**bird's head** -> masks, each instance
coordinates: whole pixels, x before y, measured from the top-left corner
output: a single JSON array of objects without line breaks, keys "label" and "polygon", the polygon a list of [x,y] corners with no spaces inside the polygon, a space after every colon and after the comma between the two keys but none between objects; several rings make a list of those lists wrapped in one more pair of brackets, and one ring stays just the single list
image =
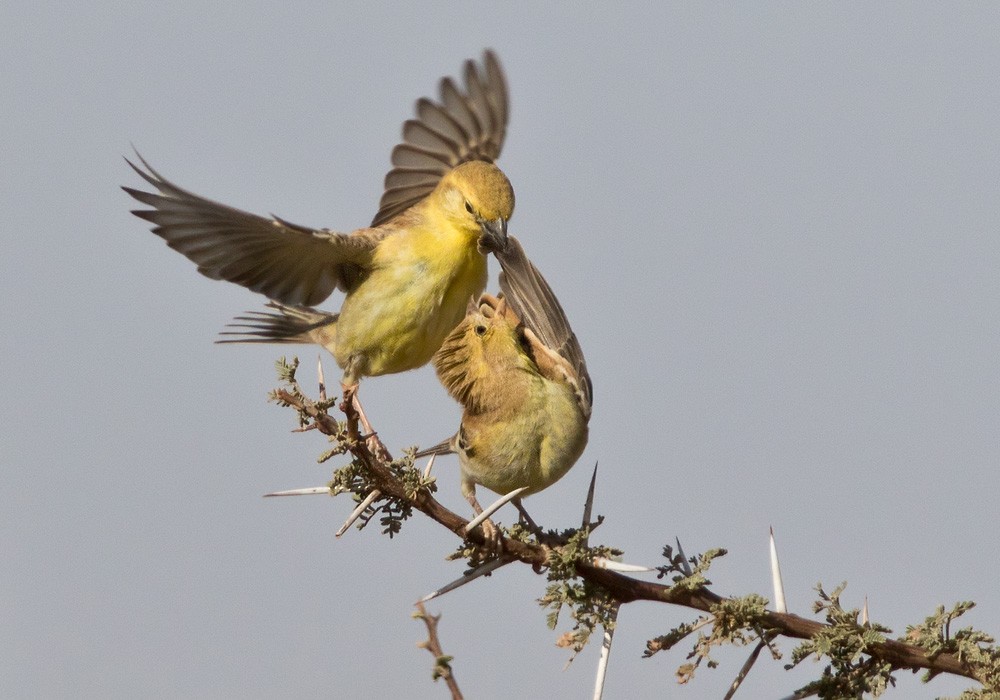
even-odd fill
[{"label": "bird's head", "polygon": [[492,252],[505,249],[507,242],[507,223],[512,215],[514,207],[514,192],[509,180],[499,168],[491,163],[475,160],[459,164],[443,178],[438,187],[443,205],[450,218],[465,229],[479,231],[479,249],[484,252]]},{"label": "bird's head", "polygon": [[485,362],[492,366],[510,365],[516,363],[516,358],[524,354],[523,343],[523,327],[520,320],[509,307],[503,298],[498,299],[484,294],[476,308],[470,308],[465,321],[465,342],[474,348],[473,353],[482,357]]},{"label": "bird's head", "polygon": [[484,294],[478,302],[471,302],[466,316],[447,338],[433,359],[433,363],[442,383],[453,397],[465,406],[489,404],[502,391],[506,372],[532,366],[532,361],[525,345],[523,325],[504,300]]}]

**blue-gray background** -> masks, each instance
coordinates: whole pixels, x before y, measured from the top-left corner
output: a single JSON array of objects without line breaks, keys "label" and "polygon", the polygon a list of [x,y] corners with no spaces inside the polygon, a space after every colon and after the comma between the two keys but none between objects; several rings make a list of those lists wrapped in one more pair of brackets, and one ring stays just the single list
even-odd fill
[{"label": "blue-gray background", "polygon": [[[578,523],[591,464],[601,462],[596,510],[609,518],[595,540],[624,548],[630,562],[657,564],[661,546],[679,536],[689,553],[726,546],[711,576],[720,594],[770,593],[766,532],[776,527],[791,611],[808,615],[813,585],[850,581],[844,599],[900,633],[940,605],[973,598],[980,606],[964,622],[1000,634],[997,582],[998,406],[1000,10],[993,4],[804,6],[796,3],[730,7],[636,4],[577,12],[556,5],[453,3],[430,9],[366,2],[303,3],[4,3],[0,79],[3,349],[0,682],[5,697],[440,697],[411,602],[462,572],[443,558],[457,543],[452,535],[418,517],[392,542],[370,531],[332,538],[352,505],[343,498],[260,499],[265,491],[324,483],[330,468],[313,460],[325,445],[316,434],[292,435],[293,414],[265,402],[280,348],[213,346],[223,322],[262,301],[242,288],[206,280],[127,212],[135,205],[117,186],[140,183],[121,159],[133,142],[166,176],[199,193],[256,212],[345,231],[367,223],[375,210],[390,150],[415,101],[488,45],[498,50],[511,82],[512,118],[502,159],[519,197],[511,227],[558,292],[582,342],[597,391],[590,446],[573,473],[528,505],[549,528]],[[568,668],[536,604],[545,580],[519,566],[434,602],[443,642],[468,697],[588,697],[598,650],[590,647]],[[683,650],[641,660],[645,640],[694,615],[688,610],[638,603],[621,614],[605,697],[720,697],[747,652],[721,652],[722,669],[703,669],[688,688],[674,685]],[[383,437],[393,449],[440,440],[457,427],[458,410],[426,369],[364,382],[362,395]],[[821,672],[811,661],[789,675],[763,657],[739,697],[775,698]],[[903,672],[897,698],[956,694],[969,682],[940,679],[927,688]],[[442,500],[463,513],[454,460],[438,466]],[[308,382],[317,351],[302,347]]]}]

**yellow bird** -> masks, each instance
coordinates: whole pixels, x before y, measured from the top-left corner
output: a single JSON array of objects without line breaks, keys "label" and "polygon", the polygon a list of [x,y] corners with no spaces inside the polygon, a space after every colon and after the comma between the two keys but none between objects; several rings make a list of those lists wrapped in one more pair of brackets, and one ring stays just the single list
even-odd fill
[{"label": "yellow bird", "polygon": [[[277,217],[265,218],[210,201],[170,183],[139,156],[144,169],[128,162],[157,193],[123,187],[132,197],[152,208],[132,212],[155,225],[152,231],[198,265],[198,271],[211,278],[231,281],[268,296],[283,313],[259,315],[244,342],[301,342],[302,316],[323,322],[307,340],[325,345],[343,370],[344,390],[356,387],[360,378],[404,371],[426,364],[455,325],[463,318],[468,299],[483,292],[488,277],[485,250],[504,245],[514,205],[514,192],[505,174],[493,164],[502,147],[508,118],[507,86],[497,56],[487,50],[481,66],[466,61],[464,91],[450,78],[441,79],[439,103],[423,97],[416,105],[417,118],[403,124],[403,142],[394,148],[380,207],[370,227],[344,233],[296,225]],[[347,293],[339,314],[322,314],[295,307],[318,304],[337,288]]]},{"label": "yellow bird", "polygon": [[[460,463],[462,492],[478,515],[483,510],[476,498],[477,484],[503,495],[525,486],[524,497],[542,490],[559,480],[575,463],[586,447],[592,404],[592,388],[582,351],[564,312],[548,284],[527,257],[516,238],[512,237],[494,251],[503,266],[500,278],[501,298],[483,295],[477,304],[471,304],[463,321],[451,332],[432,360],[437,373],[448,393],[464,407],[460,428],[452,438],[417,455],[458,453]],[[497,530],[488,520],[483,530],[489,539],[496,539]],[[513,501],[523,514],[518,498]]]}]

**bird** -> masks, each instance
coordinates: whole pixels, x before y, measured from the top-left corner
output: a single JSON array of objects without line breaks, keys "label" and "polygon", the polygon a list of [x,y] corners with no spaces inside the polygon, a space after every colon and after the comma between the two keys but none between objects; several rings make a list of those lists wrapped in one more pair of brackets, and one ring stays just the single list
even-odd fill
[{"label": "bird", "polygon": [[[463,317],[468,299],[483,292],[487,281],[486,251],[505,244],[508,222],[514,210],[514,191],[507,176],[494,164],[504,142],[509,110],[506,78],[494,52],[486,50],[481,65],[466,60],[463,90],[451,77],[440,80],[440,101],[423,98],[416,102],[416,118],[403,123],[403,141],[393,149],[379,208],[370,226],[347,233],[298,225],[276,216],[261,217],[196,195],[168,181],[137,153],[139,164],[125,160],[155,191],[123,187],[130,196],[151,208],[133,210],[133,214],[153,224],[152,231],[170,246],[197,264],[199,272],[209,277],[235,283],[266,296],[278,314],[260,313],[254,317],[264,328],[251,328],[244,338],[228,342],[300,342],[303,318],[322,323],[307,340],[327,347],[343,371],[345,399],[363,377],[401,372],[427,364],[446,336]],[[338,314],[308,309],[326,299],[336,288],[346,293]]]},{"label": "bird", "polygon": [[[486,294],[468,305],[466,316],[446,339],[431,361],[440,381],[452,398],[463,406],[460,428],[452,437],[428,449],[415,455],[458,453],[462,492],[478,516],[483,510],[476,497],[477,484],[503,495],[522,487],[527,487],[513,502],[526,518],[520,499],[547,488],[564,476],[576,462],[586,446],[594,393],[582,349],[556,296],[513,235],[494,252],[501,265],[499,298]],[[500,533],[489,520],[483,522],[485,538],[495,544]]]}]

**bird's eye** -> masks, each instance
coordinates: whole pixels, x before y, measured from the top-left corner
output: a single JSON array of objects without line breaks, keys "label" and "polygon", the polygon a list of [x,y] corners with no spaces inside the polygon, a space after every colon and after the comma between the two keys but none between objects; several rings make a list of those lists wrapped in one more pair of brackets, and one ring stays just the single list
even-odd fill
[{"label": "bird's eye", "polygon": [[476,325],[474,329],[476,334],[479,336],[485,335],[487,329],[485,325],[480,324]]},{"label": "bird's eye", "polygon": [[465,208],[468,213],[473,214],[475,213],[473,208],[471,204],[467,201],[465,203]]}]

